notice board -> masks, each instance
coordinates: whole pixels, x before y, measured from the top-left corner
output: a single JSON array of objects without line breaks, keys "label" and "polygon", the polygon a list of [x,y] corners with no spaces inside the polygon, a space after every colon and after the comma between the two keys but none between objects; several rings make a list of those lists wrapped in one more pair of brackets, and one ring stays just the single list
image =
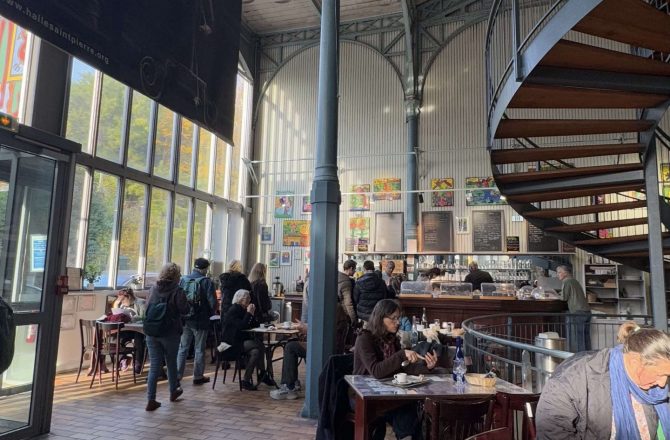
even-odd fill
[{"label": "notice board", "polygon": [[472,211],[472,218],[473,252],[499,252],[503,251],[503,212],[499,210],[495,211]]},{"label": "notice board", "polygon": [[453,215],[451,211],[435,211],[431,212],[422,212],[422,219],[421,223],[422,233],[422,251],[426,252],[428,251],[449,252],[453,252]]},{"label": "notice board", "polygon": [[543,230],[527,222],[527,252],[557,252],[559,249],[558,239],[545,234]]},{"label": "notice board", "polygon": [[375,222],[375,252],[403,252],[404,248],[404,214],[400,212],[398,213],[376,213]]}]

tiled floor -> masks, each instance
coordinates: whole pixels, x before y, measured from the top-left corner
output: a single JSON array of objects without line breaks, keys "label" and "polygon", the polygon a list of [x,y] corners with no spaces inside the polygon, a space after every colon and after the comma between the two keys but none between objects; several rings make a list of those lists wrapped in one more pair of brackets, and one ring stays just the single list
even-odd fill
[{"label": "tiled floor", "polygon": [[[314,439],[317,420],[304,419],[299,416],[304,400],[282,401],[272,400],[269,396],[269,387],[261,385],[256,392],[240,391],[237,382],[231,382],[232,370],[230,370],[225,385],[221,381],[221,374],[215,390],[211,390],[211,383],[194,387],[189,376],[182,381],[184,393],[180,401],[170,403],[168,395],[167,381],[159,382],[157,399],[163,406],[154,412],[145,412],[146,388],[143,378],[134,386],[130,371],[122,374],[119,390],[115,390],[109,374],[103,376],[103,385],[94,384],[91,390],[85,376],[78,384],[74,383],[76,374],[57,375],[51,434],[39,438],[51,440],[78,439],[92,440],[145,439],[177,440],[182,439],[202,440],[206,439],[273,440]],[[305,381],[304,362],[300,369],[300,380]],[[207,374],[213,378],[213,366],[207,366]],[[275,371],[280,371],[281,363],[275,364]]]}]

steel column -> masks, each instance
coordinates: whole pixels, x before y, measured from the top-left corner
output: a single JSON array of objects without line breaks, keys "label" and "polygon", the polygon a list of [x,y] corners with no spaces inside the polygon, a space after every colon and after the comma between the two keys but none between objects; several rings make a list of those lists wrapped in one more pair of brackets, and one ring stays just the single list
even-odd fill
[{"label": "steel column", "polygon": [[337,252],[339,217],[339,208],[341,200],[337,166],[338,79],[339,65],[339,0],[323,0],[322,6],[317,115],[317,138],[315,167],[311,193],[312,212],[311,233],[311,251],[308,308],[307,386],[302,417],[317,418],[319,413],[318,390],[318,376],[335,349],[335,311],[337,303]]},{"label": "steel column", "polygon": [[663,242],[661,226],[661,213],[658,184],[657,153],[655,138],[652,138],[649,143],[644,163],[645,169],[645,181],[647,201],[648,233],[651,297],[652,313],[655,328],[664,331],[668,330],[667,320],[666,299],[664,275]]},{"label": "steel column", "polygon": [[418,171],[417,156],[418,146],[419,104],[417,100],[413,99],[408,99],[406,103],[407,133],[407,190],[409,191],[406,195],[406,210],[405,235],[406,241],[411,240],[416,240],[418,235],[418,220],[417,212],[418,208],[417,201],[417,169]]}]

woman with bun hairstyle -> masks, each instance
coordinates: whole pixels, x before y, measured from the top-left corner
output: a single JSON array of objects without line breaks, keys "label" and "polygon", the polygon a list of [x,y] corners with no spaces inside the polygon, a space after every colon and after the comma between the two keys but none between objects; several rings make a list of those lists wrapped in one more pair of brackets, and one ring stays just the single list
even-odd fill
[{"label": "woman with bun hairstyle", "polygon": [[578,353],[561,364],[543,389],[536,415],[537,439],[561,440],[594,439],[639,440],[670,439],[670,408],[668,402],[668,377],[670,373],[670,335],[653,328],[645,328],[632,321],[627,321],[619,328],[618,339],[621,345],[596,351]]}]

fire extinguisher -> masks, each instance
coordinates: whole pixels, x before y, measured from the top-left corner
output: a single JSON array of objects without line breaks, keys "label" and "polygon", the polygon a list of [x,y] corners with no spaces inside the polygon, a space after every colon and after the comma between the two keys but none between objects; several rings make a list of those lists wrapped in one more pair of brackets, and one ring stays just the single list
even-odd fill
[{"label": "fire extinguisher", "polygon": [[26,343],[33,343],[35,342],[37,337],[38,325],[36,324],[33,324],[29,325],[28,330],[26,337]]}]

